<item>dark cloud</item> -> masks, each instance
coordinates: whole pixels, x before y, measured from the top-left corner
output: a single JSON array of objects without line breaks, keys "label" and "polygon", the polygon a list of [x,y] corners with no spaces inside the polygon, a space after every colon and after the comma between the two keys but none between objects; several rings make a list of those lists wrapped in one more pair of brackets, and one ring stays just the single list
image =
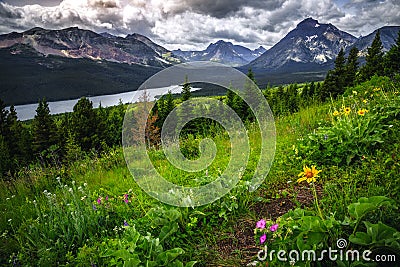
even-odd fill
[{"label": "dark cloud", "polygon": [[308,17],[312,17],[322,23],[331,23],[339,28],[357,36],[368,34],[377,28],[387,25],[400,25],[400,1],[396,0],[375,1],[353,0],[251,0],[247,1],[237,0],[90,0],[8,0],[4,3],[0,1],[0,33],[25,30],[36,26],[52,29],[57,29],[75,26],[100,32],[106,31],[118,35],[124,35],[136,32],[147,36],[170,49],[204,49],[211,42],[224,39],[254,48],[260,45],[267,47],[274,45],[301,21]]},{"label": "dark cloud", "polygon": [[237,0],[180,0],[178,4],[170,11],[173,15],[174,14],[180,13],[188,11],[196,12],[196,13],[209,15],[218,18],[222,18],[234,15],[235,13],[239,11],[244,7],[252,7],[257,9],[270,10],[274,10],[280,7],[285,0],[251,0],[247,1]]},{"label": "dark cloud", "polygon": [[118,6],[116,2],[117,1],[109,0],[89,0],[88,2],[89,6],[91,6],[97,8],[117,8]]},{"label": "dark cloud", "polygon": [[4,0],[3,2],[7,3],[14,6],[18,6],[31,5],[38,4],[42,6],[56,6],[60,4],[62,0]]},{"label": "dark cloud", "polygon": [[0,19],[17,19],[21,18],[22,14],[20,12],[12,10],[6,5],[0,2]]}]

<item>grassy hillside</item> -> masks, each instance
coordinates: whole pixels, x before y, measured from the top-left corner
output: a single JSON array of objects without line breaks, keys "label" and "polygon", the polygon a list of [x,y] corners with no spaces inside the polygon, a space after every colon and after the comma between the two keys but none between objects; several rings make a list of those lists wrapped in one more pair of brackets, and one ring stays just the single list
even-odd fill
[{"label": "grassy hillside", "polygon": [[[255,124],[248,124],[248,134],[252,148],[248,165],[243,169],[242,179],[230,193],[212,204],[195,208],[177,208],[162,204],[149,196],[138,187],[127,169],[121,147],[111,149],[99,157],[87,157],[67,165],[44,168],[36,166],[21,171],[19,179],[12,182],[1,182],[0,205],[2,212],[0,219],[0,256],[2,264],[49,266],[54,265],[73,266],[245,266],[251,262],[265,267],[265,262],[256,263],[258,251],[268,244],[268,248],[303,251],[309,249],[320,251],[327,248],[338,249],[337,240],[343,237],[349,245],[345,249],[372,250],[374,254],[393,256],[400,261],[400,218],[397,207],[400,203],[400,137],[398,133],[400,110],[399,86],[384,80],[374,80],[349,89],[343,99],[326,104],[316,103],[301,108],[299,112],[275,118],[277,144],[275,157],[272,168],[261,187],[254,192],[249,192],[246,183],[253,175],[261,145],[259,133]],[[227,164],[230,145],[228,136],[222,131],[216,131],[212,136],[219,153],[213,163],[207,170],[195,173],[186,173],[170,165],[160,150],[149,150],[150,157],[162,176],[177,184],[204,184],[216,179]],[[296,266],[350,266],[350,262],[325,259],[321,262],[297,261]],[[193,136],[182,141],[181,148],[190,152],[196,150],[200,138]],[[306,174],[305,181],[298,182],[300,172],[307,172],[306,167],[312,167],[322,172]],[[274,266],[287,266],[288,262],[282,262],[275,258],[267,261]]]}]

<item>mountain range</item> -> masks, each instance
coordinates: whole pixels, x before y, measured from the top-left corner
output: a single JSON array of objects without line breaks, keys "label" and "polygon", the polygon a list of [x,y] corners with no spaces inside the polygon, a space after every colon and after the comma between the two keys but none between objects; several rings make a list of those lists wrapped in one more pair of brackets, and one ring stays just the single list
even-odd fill
[{"label": "mountain range", "polygon": [[211,43],[205,50],[201,51],[189,51],[175,50],[171,52],[176,55],[182,58],[186,61],[211,61],[232,66],[241,66],[249,63],[257,58],[263,54],[267,50],[261,46],[255,50],[251,50],[248,48],[239,45],[235,45],[230,42],[226,42],[220,39],[217,43]]},{"label": "mountain range", "polygon": [[[355,45],[360,51],[360,56],[365,56],[377,30],[366,36],[358,38],[337,28],[331,24],[323,24],[309,17],[301,22],[274,46],[267,50],[262,47],[253,50],[221,40],[210,44],[204,51],[186,51],[178,50],[170,51],[147,37],[136,33],[121,37],[105,33],[99,33],[74,27],[60,30],[50,30],[37,27],[20,33],[15,32],[0,35],[0,96],[7,104],[35,103],[40,97],[45,97],[49,100],[57,100],[75,98],[85,95],[97,95],[117,93],[135,90],[145,80],[162,69],[178,63],[203,60],[217,62],[236,67],[245,73],[252,68],[260,85],[323,80],[328,69],[332,68],[335,57],[342,47],[348,52]],[[379,29],[385,52],[395,43],[400,26],[387,26]]]}]

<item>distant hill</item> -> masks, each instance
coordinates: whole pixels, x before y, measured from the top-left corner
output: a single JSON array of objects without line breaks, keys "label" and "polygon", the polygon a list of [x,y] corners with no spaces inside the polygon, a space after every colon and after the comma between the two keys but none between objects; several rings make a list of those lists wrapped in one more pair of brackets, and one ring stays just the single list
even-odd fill
[{"label": "distant hill", "polygon": [[206,50],[200,51],[187,51],[177,50],[171,51],[176,55],[182,58],[187,62],[194,61],[210,61],[228,65],[231,66],[241,66],[246,64],[250,62],[258,57],[266,51],[262,46],[254,50],[250,50],[250,49],[239,45],[235,45],[230,42],[226,42],[220,39],[217,43],[212,43],[208,46]]},{"label": "distant hill", "polygon": [[73,99],[85,96],[91,96],[126,92],[135,90],[148,78],[162,69],[158,67],[146,66],[135,64],[123,64],[101,60],[93,60],[82,58],[76,59],[51,55],[45,56],[39,53],[29,45],[21,44],[14,44],[13,46],[0,49],[0,98],[8,105],[35,103],[40,99],[44,97],[50,101]]},{"label": "distant hill", "polygon": [[98,34],[92,31],[80,29],[75,27],[59,30],[48,30],[37,27],[21,33],[14,32],[9,34],[0,35],[0,48],[6,48],[16,44],[23,44],[31,47],[38,52],[44,55],[54,55],[71,58],[85,58],[95,60],[105,60],[113,62],[133,64],[139,64],[160,67],[167,67],[173,64],[181,62],[181,60],[173,55],[170,51],[154,43],[146,37],[137,34],[129,35],[125,38],[121,37],[117,37],[106,33]]}]

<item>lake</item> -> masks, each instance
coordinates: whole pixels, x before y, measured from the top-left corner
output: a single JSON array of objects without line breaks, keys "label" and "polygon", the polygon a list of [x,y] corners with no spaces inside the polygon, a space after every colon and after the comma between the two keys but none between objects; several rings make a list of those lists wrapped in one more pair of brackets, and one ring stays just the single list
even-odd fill
[{"label": "lake", "polygon": [[[123,104],[137,102],[141,94],[140,91],[134,91],[130,92],[123,93],[117,94],[88,97],[93,103],[93,107],[95,108],[99,107],[100,103],[104,107],[113,106],[117,105],[121,100]],[[72,100],[67,100],[48,102],[51,114],[58,114],[68,112],[72,112],[74,106],[78,101],[80,99],[76,99]],[[19,120],[26,120],[33,119],[35,115],[38,104],[31,104],[19,105],[15,106]],[[150,99],[154,100],[156,96],[164,95],[169,91],[174,94],[182,92],[182,86],[178,85],[172,85],[168,87],[145,89],[149,95]],[[202,88],[191,88],[192,91],[200,90]]]}]

